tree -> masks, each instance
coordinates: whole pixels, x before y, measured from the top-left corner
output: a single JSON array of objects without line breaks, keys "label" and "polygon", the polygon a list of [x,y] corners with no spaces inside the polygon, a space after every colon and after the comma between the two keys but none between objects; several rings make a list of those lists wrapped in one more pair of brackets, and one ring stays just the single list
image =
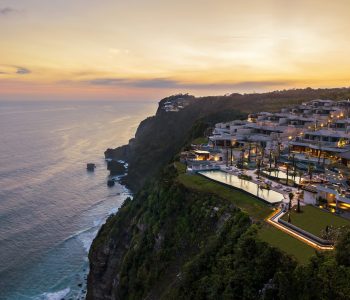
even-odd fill
[{"label": "tree", "polygon": [[272,157],[272,151],[270,148],[269,155],[269,168],[271,174]]},{"label": "tree", "polygon": [[313,172],[314,171],[314,167],[310,162],[308,165],[308,172],[310,180],[311,182],[312,178]]},{"label": "tree", "polygon": [[322,152],[321,147],[321,143],[322,142],[318,141],[318,149],[319,147],[318,152],[318,160],[317,164],[320,165],[320,161]]},{"label": "tree", "polygon": [[261,159],[259,157],[257,160],[257,164],[258,178],[259,180],[260,176],[261,163]]},{"label": "tree", "polygon": [[289,165],[287,162],[286,167],[286,172],[287,170],[286,175],[286,184],[288,187],[289,183],[288,180],[289,182]]},{"label": "tree", "polygon": [[245,151],[244,147],[241,151],[240,160],[239,168],[243,169],[244,163],[244,157]]},{"label": "tree", "polygon": [[228,148],[226,144],[226,140],[225,142],[226,154],[226,164],[227,168],[229,164],[229,152]]},{"label": "tree", "polygon": [[299,170],[298,174],[299,178],[299,184],[298,189],[300,189],[301,183],[301,179],[303,175],[303,171]]},{"label": "tree", "polygon": [[337,243],[336,244],[336,259],[338,263],[338,264],[347,266],[348,268],[350,265],[350,254],[349,256],[350,250],[350,231],[348,227],[340,236]]},{"label": "tree", "polygon": [[295,155],[293,152],[292,156],[292,160],[293,172],[293,179],[295,182],[296,172],[296,168],[295,159]]},{"label": "tree", "polygon": [[300,213],[301,212],[300,203],[300,198],[298,195],[297,202],[297,212]]},{"label": "tree", "polygon": [[262,157],[261,162],[261,166],[264,166],[264,162],[265,152],[265,148],[263,145],[261,148],[261,155]]},{"label": "tree", "polygon": [[295,195],[291,192],[290,194],[289,192],[289,204],[288,209],[291,210],[292,202],[292,200],[294,196]]},{"label": "tree", "polygon": [[248,155],[248,163],[250,163],[251,159],[251,142],[249,142]]}]

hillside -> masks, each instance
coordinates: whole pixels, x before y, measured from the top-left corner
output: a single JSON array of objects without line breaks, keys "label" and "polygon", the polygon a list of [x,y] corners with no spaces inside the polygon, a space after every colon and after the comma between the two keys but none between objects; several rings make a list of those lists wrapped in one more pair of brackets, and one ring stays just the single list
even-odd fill
[{"label": "hillside", "polygon": [[117,214],[110,216],[99,232],[93,243],[89,253],[90,271],[88,278],[87,300],[118,299],[279,299],[349,299],[350,262],[348,252],[350,241],[349,233],[344,236],[335,253],[319,253],[312,258],[310,263],[300,264],[292,257],[260,240],[258,233],[261,224],[235,206],[235,202],[215,195],[188,188],[181,183],[179,170],[170,165],[162,170],[161,176],[136,194],[133,200],[127,199]]},{"label": "hillside", "polygon": [[[236,299],[350,299],[350,261],[349,257],[350,233],[346,230],[333,252],[317,253],[309,252],[300,259],[288,247],[298,247],[296,240],[276,248],[265,242],[262,234],[263,220],[271,209],[254,198],[225,190],[216,191],[215,185],[205,183],[185,174],[182,166],[176,162],[176,155],[182,147],[186,146],[195,138],[202,136],[206,128],[217,122],[243,117],[250,111],[265,110],[277,110],[282,106],[316,98],[343,98],[350,94],[348,89],[321,90],[306,89],[263,94],[197,98],[189,96],[188,103],[178,111],[168,112],[161,108],[169,99],[162,99],[156,116],[147,119],[140,124],[135,138],[128,145],[106,152],[107,157],[127,160],[129,164],[129,174],[125,181],[135,192],[133,199],[127,199],[117,213],[109,217],[94,240],[89,253],[90,268],[87,299]],[[297,251],[305,251],[304,246]]]}]

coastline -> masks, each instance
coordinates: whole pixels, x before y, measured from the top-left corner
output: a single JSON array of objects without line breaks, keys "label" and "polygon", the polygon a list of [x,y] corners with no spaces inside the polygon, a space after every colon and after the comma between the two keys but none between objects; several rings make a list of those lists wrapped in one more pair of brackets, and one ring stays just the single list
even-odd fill
[{"label": "coastline", "polygon": [[[54,300],[71,299],[82,300],[86,298],[87,288],[87,283],[89,271],[89,264],[88,257],[89,251],[94,240],[97,236],[102,227],[106,222],[108,218],[117,213],[120,206],[117,206],[111,209],[105,219],[96,222],[96,226],[79,231],[66,238],[63,242],[64,243],[72,239],[79,239],[82,243],[86,253],[86,255],[84,259],[85,263],[81,266],[81,270],[72,275],[72,278],[74,278],[75,284],[74,286],[62,287],[62,285],[59,281],[56,285],[62,288],[52,289],[56,291],[51,291],[45,292],[39,295],[34,297],[35,300]],[[127,163],[123,162],[126,167],[126,171],[123,174],[115,176],[111,176],[122,189],[122,191],[117,193],[116,196],[125,196],[121,204],[122,205],[126,199],[133,196],[131,190],[121,183],[121,178],[127,175]],[[85,233],[86,237],[83,237]]]},{"label": "coastline", "polygon": [[[101,107],[96,103],[80,103],[73,106],[56,102],[27,106],[7,104],[7,113],[3,115],[4,133],[2,137],[9,142],[1,144],[0,199],[0,209],[2,213],[1,237],[0,278],[0,299],[17,300],[58,298],[67,293],[65,299],[82,297],[81,292],[86,287],[77,285],[83,283],[88,271],[88,250],[98,231],[109,215],[115,213],[130,194],[130,190],[121,185],[120,178],[113,188],[108,188],[106,182],[108,174],[103,153],[108,146],[116,142],[124,145],[135,133],[135,129],[140,121],[154,112],[154,104],[129,104],[109,103]],[[86,162],[94,162],[97,167],[95,172],[86,172]],[[19,111],[23,114],[21,120],[16,120],[11,117]],[[19,139],[23,147],[18,147]],[[63,116],[61,110],[66,112]],[[98,108],[100,113],[95,113]]]}]

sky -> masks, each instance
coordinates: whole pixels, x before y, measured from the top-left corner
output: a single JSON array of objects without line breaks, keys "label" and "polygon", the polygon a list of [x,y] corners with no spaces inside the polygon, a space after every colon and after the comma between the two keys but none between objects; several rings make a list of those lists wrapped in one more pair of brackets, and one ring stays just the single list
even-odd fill
[{"label": "sky", "polygon": [[350,0],[210,0],[57,0],[0,0],[0,100],[154,100],[171,94],[183,92],[201,96],[240,92],[245,93],[304,87],[338,87],[349,86],[350,70],[350,31]]}]

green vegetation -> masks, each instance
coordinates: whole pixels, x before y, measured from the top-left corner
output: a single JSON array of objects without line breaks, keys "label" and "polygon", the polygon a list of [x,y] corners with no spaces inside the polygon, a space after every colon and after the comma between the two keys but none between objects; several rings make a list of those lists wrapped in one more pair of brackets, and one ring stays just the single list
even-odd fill
[{"label": "green vegetation", "polygon": [[237,177],[244,180],[251,181],[252,180],[252,176],[244,174],[240,175]]},{"label": "green vegetation", "polygon": [[[192,175],[181,173],[178,178],[179,181],[188,188],[206,193],[207,194],[212,194],[229,201],[255,219],[262,221],[272,212],[271,208],[266,204],[257,199],[237,190],[225,186],[198,175]],[[259,237],[264,241],[295,257],[300,263],[306,263],[314,253],[314,249],[291,236],[267,224],[259,230]]]},{"label": "green vegetation", "polygon": [[[190,176],[176,171],[183,170],[183,164],[172,164],[163,171],[157,180],[147,185],[135,195],[134,200],[128,199],[116,215],[111,216],[102,228],[94,241],[89,254],[90,269],[87,299],[110,299],[112,294],[115,299],[213,299],[325,299],[347,299],[350,292],[350,261],[348,253],[350,246],[350,233],[345,233],[337,245],[336,252],[317,253],[312,257],[314,250],[274,228],[253,223],[250,217],[235,206],[239,205],[251,212],[253,202],[267,214],[270,209],[253,198],[222,186],[209,184],[208,180],[199,176]],[[114,284],[118,277],[118,285]]]},{"label": "green vegetation", "polygon": [[204,137],[199,137],[195,139],[192,141],[192,144],[198,145],[203,144],[207,144],[208,142],[208,138]]},{"label": "green vegetation", "polygon": [[303,264],[307,263],[313,254],[315,254],[315,250],[311,247],[291,236],[272,226],[266,223],[259,231],[258,235],[260,239],[279,249],[292,256],[299,262]]},{"label": "green vegetation", "polygon": [[215,195],[232,203],[250,216],[258,220],[262,220],[268,216],[271,212],[271,208],[263,202],[243,192],[225,186],[211,180],[198,175],[180,174],[178,177],[178,181],[186,187],[192,190],[199,191],[209,195]]},{"label": "green vegetation", "polygon": [[263,243],[256,239],[256,226],[249,226],[246,218],[241,215],[237,215],[233,218],[229,219],[218,236],[210,240],[207,246],[201,250],[201,252],[184,266],[179,284],[164,298],[167,299],[258,299],[259,292],[262,288],[261,282],[267,283],[276,273],[283,272],[286,264],[294,268],[295,263],[280,252],[274,248],[268,247]]},{"label": "green vegetation", "polygon": [[[226,299],[252,299],[264,285],[276,273],[282,272],[284,267],[283,262],[289,261],[290,265],[295,267],[295,262],[276,249],[267,246],[256,238],[257,226],[253,225],[248,215],[239,210],[229,201],[216,195],[197,190],[189,190],[175,179],[180,176],[174,167],[181,169],[184,165],[177,163],[166,168],[157,181],[144,187],[133,200],[128,199],[116,215],[111,216],[101,229],[90,250],[89,257],[91,264],[90,280],[94,283],[89,289],[87,299],[95,299],[95,290],[99,288],[97,282],[101,282],[105,298],[112,294],[119,299],[144,299],[148,297],[152,299],[217,299],[224,294]],[[228,197],[238,197],[243,201],[251,199],[240,193],[234,193]],[[117,287],[111,284],[116,278],[120,278]],[[107,266],[104,260],[108,260]]]},{"label": "green vegetation", "polygon": [[174,164],[174,166],[178,174],[182,174],[186,173],[186,165],[178,161],[175,161]]},{"label": "green vegetation", "polygon": [[[294,210],[290,213],[291,222],[292,224],[313,234],[317,236],[322,237],[322,233],[327,226],[332,226],[338,228],[345,226],[349,226],[350,222],[347,220],[336,215],[322,210],[316,207],[309,205],[301,208],[302,213],[298,213]],[[282,217],[283,220],[288,221],[287,214]]]}]

